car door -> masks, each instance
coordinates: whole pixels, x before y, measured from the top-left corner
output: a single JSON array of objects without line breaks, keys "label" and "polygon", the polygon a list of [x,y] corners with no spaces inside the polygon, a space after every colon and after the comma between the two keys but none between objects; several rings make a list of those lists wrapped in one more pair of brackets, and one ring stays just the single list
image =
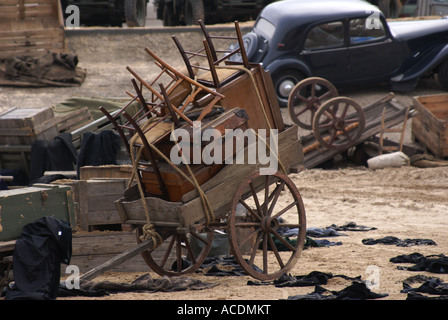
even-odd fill
[{"label": "car door", "polygon": [[363,81],[367,82],[388,80],[393,73],[400,67],[399,53],[396,49],[397,47],[394,41],[387,32],[383,21],[378,18],[372,23],[371,17],[360,17],[362,18],[351,19],[348,21],[349,43],[348,49],[349,63],[349,74],[352,81],[355,82]]},{"label": "car door", "polygon": [[348,73],[348,55],[346,43],[344,35],[344,25],[343,21],[334,21],[312,26],[306,33],[302,51],[300,53],[301,59],[309,66],[312,76],[322,77],[336,84],[347,80],[349,76]]}]

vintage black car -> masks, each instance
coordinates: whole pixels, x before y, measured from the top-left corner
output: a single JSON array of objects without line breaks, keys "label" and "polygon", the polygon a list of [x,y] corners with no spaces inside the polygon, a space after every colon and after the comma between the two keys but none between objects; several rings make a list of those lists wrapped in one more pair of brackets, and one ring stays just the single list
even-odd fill
[{"label": "vintage black car", "polygon": [[357,0],[286,0],[273,3],[265,7],[258,17],[252,31],[243,37],[248,57],[251,62],[261,63],[265,69],[270,71],[274,84],[280,105],[286,107],[289,94],[296,83],[305,78],[312,76],[325,78],[330,81],[337,87],[389,82],[393,91],[405,91],[414,89],[420,77],[437,74],[441,85],[448,91],[448,19],[387,22],[383,14],[378,8],[365,1]]}]

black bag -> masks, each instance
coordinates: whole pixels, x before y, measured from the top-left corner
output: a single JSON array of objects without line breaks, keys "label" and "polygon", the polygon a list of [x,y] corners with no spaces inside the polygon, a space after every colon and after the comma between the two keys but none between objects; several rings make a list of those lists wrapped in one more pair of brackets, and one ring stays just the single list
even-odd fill
[{"label": "black bag", "polygon": [[16,299],[47,300],[53,300],[57,298],[60,279],[60,275],[61,263],[69,265],[72,252],[72,238],[71,227],[65,222],[50,216],[46,216],[28,224],[23,227],[22,234],[16,242],[13,257],[13,265],[14,279],[15,283],[12,289],[8,289],[5,299],[8,300]]}]

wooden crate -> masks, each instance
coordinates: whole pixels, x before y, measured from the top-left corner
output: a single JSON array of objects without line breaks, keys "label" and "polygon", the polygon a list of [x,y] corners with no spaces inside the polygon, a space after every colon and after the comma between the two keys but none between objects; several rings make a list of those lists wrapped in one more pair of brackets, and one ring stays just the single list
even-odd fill
[{"label": "wooden crate", "polygon": [[437,95],[419,96],[414,98],[414,105],[418,113],[412,120],[412,136],[419,141],[436,156],[443,158],[448,157],[448,94],[439,94]]},{"label": "wooden crate", "polygon": [[68,185],[72,188],[74,195],[74,200],[76,204],[76,213],[77,229],[81,231],[90,231],[100,226],[103,227],[121,225],[122,221],[115,205],[115,201],[123,197],[124,191],[128,185],[128,179],[116,178],[108,178],[106,179],[75,180],[65,181],[67,180],[55,181],[55,183]]},{"label": "wooden crate", "polygon": [[80,168],[80,175],[79,180],[87,180],[101,178],[117,178],[130,179],[132,175],[133,169],[133,165],[105,165],[101,166],[85,166]]},{"label": "wooden crate", "polygon": [[[113,257],[137,246],[137,241],[135,232],[110,232],[112,231],[102,232],[96,231],[94,232],[80,232],[73,234],[72,241],[72,258],[69,264],[78,266],[82,273],[90,270],[107,261]],[[108,271],[123,272],[146,272],[150,270],[148,266],[143,259],[141,255],[137,255],[113,268]],[[61,275],[65,274],[65,265],[61,271]]]},{"label": "wooden crate", "polygon": [[21,234],[23,226],[45,216],[51,216],[69,222],[73,229],[75,225],[75,214],[72,190],[68,187],[43,184],[36,184],[31,187],[0,191],[0,241],[5,241],[18,238]]},{"label": "wooden crate", "polygon": [[52,108],[11,108],[0,113],[0,144],[5,145],[30,145],[37,140],[51,140],[59,134],[57,126]]},{"label": "wooden crate", "polygon": [[58,52],[63,52],[65,48],[64,37],[64,27],[61,6],[59,0],[0,0],[0,60],[6,59],[20,55],[30,55],[47,51]]}]

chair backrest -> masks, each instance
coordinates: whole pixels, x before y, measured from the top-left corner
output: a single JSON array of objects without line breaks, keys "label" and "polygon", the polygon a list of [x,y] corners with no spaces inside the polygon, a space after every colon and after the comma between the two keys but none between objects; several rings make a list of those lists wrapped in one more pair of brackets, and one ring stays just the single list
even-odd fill
[{"label": "chair backrest", "polygon": [[[242,37],[238,22],[235,22],[236,37],[226,36],[211,35],[208,31],[203,22],[199,19],[199,24],[203,33],[205,38],[202,43],[198,47],[198,49],[188,50],[182,45],[176,36],[172,37],[175,44],[178,49],[187,69],[190,78],[194,79],[203,84],[210,87],[218,88],[237,76],[239,72],[232,70],[220,68],[224,64],[241,65],[249,70],[251,67],[246,54]],[[233,48],[235,49],[216,50],[215,40],[222,40],[228,44],[228,47],[236,42],[238,45]],[[238,53],[241,57],[241,62],[230,62],[230,58]],[[199,62],[196,64],[192,62]]]}]

